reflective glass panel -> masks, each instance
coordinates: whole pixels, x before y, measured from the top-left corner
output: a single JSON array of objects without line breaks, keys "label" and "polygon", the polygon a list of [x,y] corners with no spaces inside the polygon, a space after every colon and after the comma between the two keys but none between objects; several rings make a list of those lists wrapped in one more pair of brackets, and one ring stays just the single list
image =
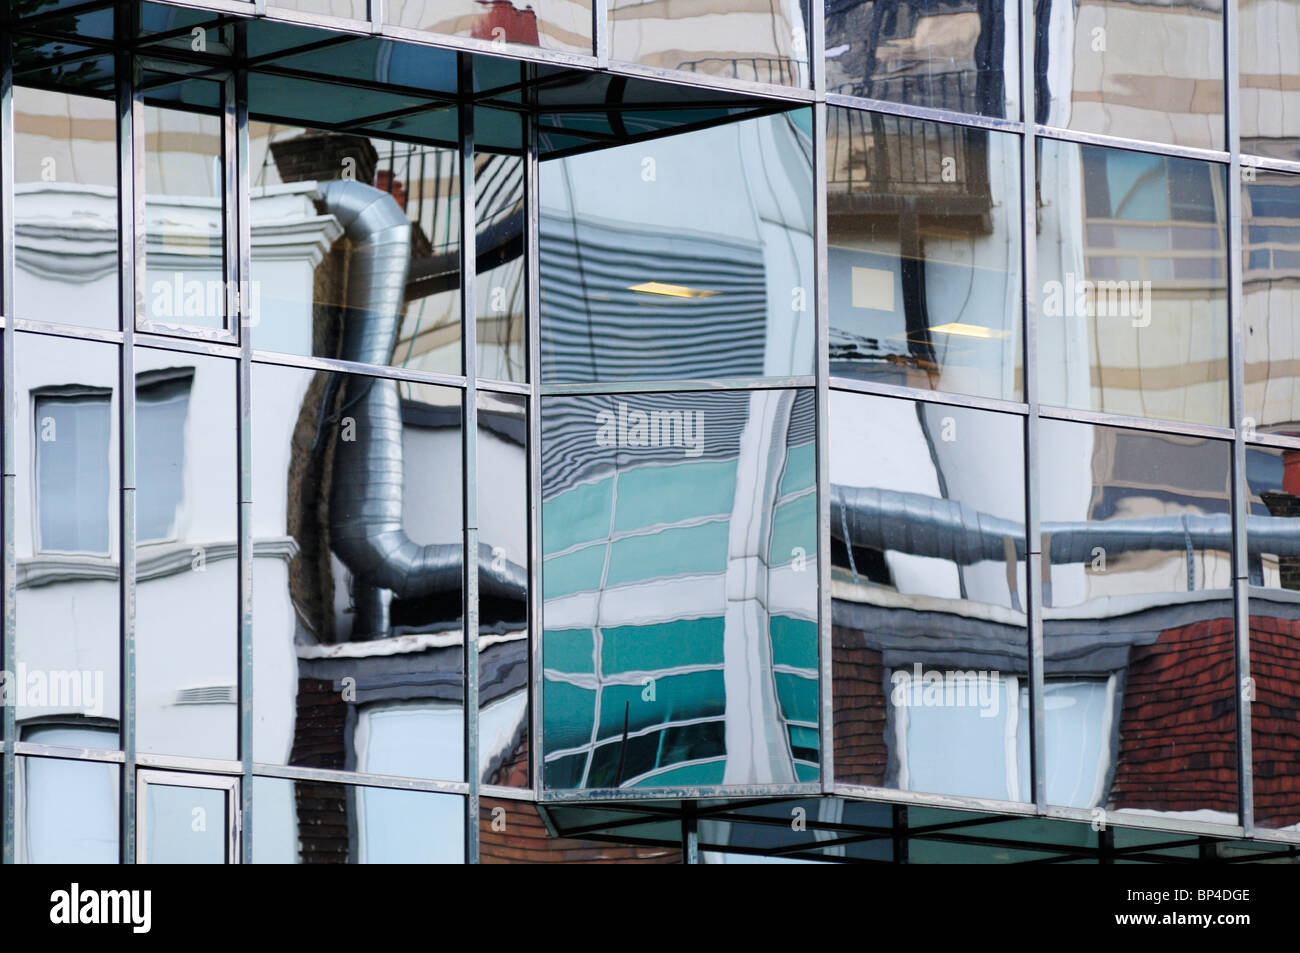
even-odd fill
[{"label": "reflective glass panel", "polygon": [[673,70],[681,70],[754,82],[809,87],[808,0],[785,0],[779,3],[736,3],[731,0],[696,0],[690,4],[647,3],[642,0],[608,0],[608,40],[611,59]]},{"label": "reflective glass panel", "polygon": [[540,172],[541,308],[542,375],[548,382],[809,374],[813,373],[813,232],[811,118],[807,109],[545,162]]},{"label": "reflective glass panel", "polygon": [[1021,276],[1019,140],[1016,136],[830,106],[826,147],[831,374],[1013,400],[1021,393]]},{"label": "reflective glass panel", "polygon": [[13,534],[17,568],[17,625],[15,663],[26,668],[25,693],[15,703],[19,728],[58,716],[83,717],[116,730],[119,708],[120,602],[120,540],[118,350],[116,345],[18,332],[16,336],[16,418],[13,431],[17,470]]},{"label": "reflective glass panel", "polygon": [[112,100],[20,87],[14,89],[15,234],[14,263],[14,305],[18,316],[31,320],[106,328],[118,328],[118,258],[115,106]]},{"label": "reflective glass panel", "polygon": [[531,0],[527,3],[509,0],[388,0],[385,5],[385,22],[391,25],[489,41],[499,44],[517,44],[588,55],[592,54],[592,0]]},{"label": "reflective glass panel", "polygon": [[191,78],[152,90],[145,97],[144,117],[145,221],[145,257],[144,320],[161,325],[222,329],[226,326],[227,298],[235,290],[228,286],[223,242],[225,181],[221,84]]},{"label": "reflective glass panel", "polygon": [[267,6],[273,10],[277,8],[299,12],[359,20],[367,20],[367,0],[270,0]]},{"label": "reflective glass panel", "polygon": [[830,394],[830,449],[835,771],[838,782],[1012,801],[1031,801],[1028,750],[1017,750],[1029,731],[1026,705],[1027,655],[1023,453],[1023,419],[1009,415],[834,391]]},{"label": "reflective glass panel", "polygon": [[1250,594],[1250,682],[1246,687],[1251,707],[1254,807],[1255,824],[1268,829],[1295,829],[1300,822],[1300,774],[1296,754],[1300,749],[1300,600],[1292,594],[1300,587],[1300,450],[1258,447],[1247,448],[1247,471],[1250,507],[1247,528]]},{"label": "reflective glass panel", "polygon": [[1019,118],[1019,4],[1010,0],[981,4],[971,0],[921,0],[903,5],[878,0],[827,0],[825,16],[826,83],[828,92],[995,117]]},{"label": "reflective glass panel", "polygon": [[1119,414],[1225,426],[1228,422],[1228,331],[1226,298],[1225,167],[1201,161],[1039,139],[1038,329],[1041,402]]},{"label": "reflective glass panel", "polygon": [[1035,83],[1039,122],[1076,130],[1177,145],[1216,149],[1226,149],[1224,117],[1223,0],[1163,0],[1159,2],[1115,3],[1104,0],[1041,0],[1037,5]]},{"label": "reflective glass panel", "polygon": [[816,568],[815,411],[812,391],[772,391],[544,398],[542,426],[544,641],[544,783],[551,788],[663,787],[682,784],[733,785],[815,781],[819,776]]},{"label": "reflective glass panel", "polygon": [[603,863],[636,864],[681,864],[681,851],[677,846],[645,844],[627,844],[554,836],[541,818],[536,804],[525,801],[484,797],[480,801],[479,862],[483,864],[580,864]]},{"label": "reflective glass panel", "polygon": [[229,862],[227,855],[232,820],[228,813],[228,795],[226,789],[173,785],[151,782],[144,785],[146,832],[143,862],[151,864],[223,864]]},{"label": "reflective glass panel", "polygon": [[1241,189],[1243,259],[1241,263],[1243,313],[1245,328],[1245,381],[1242,426],[1249,438],[1253,432],[1300,433],[1300,381],[1297,372],[1300,342],[1294,331],[1300,318],[1300,223],[1300,177],[1248,168]]},{"label": "reflective glass panel", "polygon": [[[119,765],[113,763],[32,757],[16,758],[15,799],[15,855],[17,863],[114,864],[119,863]],[[34,726],[23,732],[23,741],[73,747],[117,747],[117,732],[64,725]]]},{"label": "reflective glass panel", "polygon": [[529,689],[531,668],[528,609],[529,519],[526,399],[480,391],[478,397],[477,471],[479,510],[479,757],[482,783],[525,787],[532,787]]},{"label": "reflective glass panel", "polygon": [[[136,598],[135,635],[137,749],[144,752],[233,759],[238,757],[237,740],[239,615],[238,606],[238,458],[235,362],[226,359],[158,349],[136,348]],[[183,634],[176,626],[184,618]]]},{"label": "reflective glass panel", "polygon": [[1300,35],[1300,3],[1295,0],[1238,0],[1238,19],[1240,82],[1239,94],[1241,147],[1243,152],[1295,161],[1300,160],[1300,52],[1295,39]]},{"label": "reflective glass panel", "polygon": [[458,795],[359,786],[339,783],[257,777],[253,779],[253,801],[258,830],[253,843],[254,864],[429,863],[464,863],[464,799]]},{"label": "reflective glass panel", "polygon": [[1205,820],[1236,824],[1235,683],[1229,503],[1230,444],[1224,441],[1042,419],[1040,435],[1045,694],[1047,795],[1057,804],[1170,815],[1196,811]]},{"label": "reflective glass panel", "polygon": [[463,719],[461,398],[458,390],[381,379],[257,364],[252,375],[255,761],[455,780],[463,779]]},{"label": "reflective glass panel", "polygon": [[522,155],[522,120],[518,115],[497,110],[479,109],[475,110],[475,141],[480,150],[475,157],[475,172],[477,355],[479,377],[516,381],[527,380],[527,360],[525,306],[527,288],[525,258],[524,161]]},{"label": "reflective glass panel", "polygon": [[[253,347],[260,349],[451,373],[460,373],[460,192],[457,153],[454,148],[406,143],[258,121],[250,123]],[[457,128],[454,110],[436,110],[453,144]],[[269,106],[255,95],[249,103],[254,113]]]}]

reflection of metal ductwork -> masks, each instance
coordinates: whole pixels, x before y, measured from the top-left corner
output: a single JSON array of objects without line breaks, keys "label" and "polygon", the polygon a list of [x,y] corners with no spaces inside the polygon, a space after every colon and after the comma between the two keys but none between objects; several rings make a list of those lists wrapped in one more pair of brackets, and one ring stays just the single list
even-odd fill
[{"label": "reflection of metal ductwork", "polygon": [[[960,503],[915,493],[835,486],[831,492],[831,536],[853,546],[939,558],[966,565],[986,560],[1004,561],[1007,557],[1007,539],[1012,540],[1018,560],[1025,556],[1023,523],[992,516]],[[1051,541],[1043,547],[1052,564],[1085,563],[1095,558],[1097,547],[1113,557],[1127,552],[1205,550],[1230,552],[1232,530],[1228,514],[1190,514],[1090,522],[1042,522],[1042,535]],[[1288,519],[1250,516],[1247,525],[1250,554],[1300,555],[1300,518]]]},{"label": "reflection of metal ductwork", "polygon": [[[402,519],[404,474],[402,417],[397,382],[389,379],[352,377],[344,400],[345,414],[355,420],[355,439],[336,442],[330,502],[331,547],[356,579],[378,591],[357,595],[357,634],[380,636],[388,633],[388,600],[393,596],[404,599],[462,591],[462,546],[455,544],[417,544],[405,532]],[[331,181],[320,186],[326,210],[338,219],[351,245],[341,358],[383,366],[390,362],[399,331],[411,254],[411,225],[397,203],[386,193],[357,181]],[[482,596],[524,602],[528,590],[525,568],[511,562],[496,570],[490,546],[480,545],[479,586]],[[457,473],[453,482],[458,493],[460,480]]]}]

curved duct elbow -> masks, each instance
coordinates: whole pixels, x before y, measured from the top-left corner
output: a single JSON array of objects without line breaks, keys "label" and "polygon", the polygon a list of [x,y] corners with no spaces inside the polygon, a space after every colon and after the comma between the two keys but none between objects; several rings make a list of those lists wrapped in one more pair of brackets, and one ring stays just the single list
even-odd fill
[{"label": "curved duct elbow", "polygon": [[[397,382],[392,379],[351,377],[343,401],[345,415],[355,420],[354,439],[337,441],[334,452],[329,521],[332,547],[341,561],[360,581],[404,599],[457,591],[462,587],[463,550],[459,544],[418,544],[404,531],[402,518],[404,479],[402,414]],[[359,182],[343,180],[320,184],[325,209],[339,221],[351,246],[341,355],[342,359],[385,366],[391,361],[400,328],[411,255],[411,224],[390,194]],[[490,546],[479,547],[479,589],[484,596],[523,601],[527,596],[526,570],[514,563],[494,570]]]}]

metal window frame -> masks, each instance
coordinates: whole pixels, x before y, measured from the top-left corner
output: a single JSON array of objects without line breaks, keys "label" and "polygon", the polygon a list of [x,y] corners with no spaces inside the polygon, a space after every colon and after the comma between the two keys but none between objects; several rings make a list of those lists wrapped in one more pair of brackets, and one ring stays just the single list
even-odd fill
[{"label": "metal window frame", "polygon": [[242,838],[241,777],[212,774],[189,774],[171,771],[140,768],[136,770],[136,785],[139,791],[138,815],[135,827],[135,845],[136,863],[147,864],[148,804],[147,789],[149,785],[197,788],[224,792],[226,809],[225,825],[225,864],[235,864],[243,862]]}]

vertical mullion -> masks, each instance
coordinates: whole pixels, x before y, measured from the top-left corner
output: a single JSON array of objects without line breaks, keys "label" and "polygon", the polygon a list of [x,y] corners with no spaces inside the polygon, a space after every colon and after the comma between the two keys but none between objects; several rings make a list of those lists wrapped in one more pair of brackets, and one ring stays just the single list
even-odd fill
[{"label": "vertical mullion", "polygon": [[[141,68],[128,50],[117,53],[118,154],[120,282],[120,319],[122,342],[119,354],[120,474],[120,620],[121,654],[120,741],[124,754],[121,782],[121,853],[123,863],[135,863],[136,750],[135,735],[135,510],[136,506],[135,441],[134,328],[142,312],[140,299],[144,285],[145,253],[144,215],[145,211],[143,100],[137,94]],[[125,6],[118,6],[118,30],[130,36],[134,20]]]},{"label": "vertical mullion", "polygon": [[1037,326],[1038,308],[1036,254],[1037,226],[1035,112],[1035,35],[1034,0],[1020,0],[1020,88],[1022,131],[1021,135],[1022,275],[1024,293],[1022,301],[1022,359],[1023,399],[1026,405],[1024,461],[1026,521],[1025,587],[1028,642],[1031,798],[1040,813],[1046,811],[1045,728],[1045,674],[1042,608],[1042,573],[1051,569],[1043,566],[1040,534],[1039,415]]},{"label": "vertical mullion", "polygon": [[253,585],[251,373],[251,328],[255,316],[249,312],[251,301],[251,211],[248,124],[248,94],[247,71],[242,65],[246,51],[246,25],[240,22],[234,26],[236,66],[232,80],[233,110],[227,110],[227,129],[234,137],[234,147],[226,152],[234,161],[234,232],[227,232],[226,245],[229,250],[233,243],[236,266],[235,327],[240,347],[237,369],[238,549],[237,611],[238,615],[239,752],[243,779],[240,790],[241,862],[252,863],[253,677]]},{"label": "vertical mullion", "polygon": [[384,0],[369,0],[368,9],[368,16],[371,33],[377,34],[382,32],[385,13]]},{"label": "vertical mullion", "polygon": [[[14,390],[14,236],[14,106],[12,34],[7,32],[0,39],[0,197],[0,246],[4,260],[0,268],[0,311],[4,316],[3,339],[0,348],[3,420],[0,424],[3,472],[2,514],[4,543],[3,556],[3,641],[0,650],[0,667],[7,671],[14,670],[16,642],[16,569],[14,539],[14,513],[15,467],[13,430],[16,406]],[[3,776],[0,802],[3,806],[2,862],[13,863],[15,859],[15,779],[16,707],[3,704]]]},{"label": "vertical mullion", "polygon": [[816,363],[815,370],[816,416],[817,544],[818,632],[820,687],[820,771],[822,791],[830,791],[834,785],[833,667],[833,615],[830,525],[829,432],[829,348],[828,210],[826,162],[829,108],[823,100],[814,105],[813,137],[815,258],[814,291]]},{"label": "vertical mullion", "polygon": [[1250,678],[1249,570],[1246,518],[1249,511],[1244,422],[1244,339],[1242,269],[1241,192],[1241,154],[1239,116],[1239,76],[1237,3],[1224,3],[1224,58],[1226,143],[1229,154],[1225,193],[1228,305],[1229,404],[1233,431],[1231,500],[1232,520],[1233,612],[1236,665],[1236,683],[1239,821],[1247,837],[1254,834],[1253,785],[1253,750]]},{"label": "vertical mullion", "polygon": [[608,34],[608,0],[593,0],[592,7],[592,25],[593,49],[598,68],[606,68],[609,63]]},{"label": "vertical mullion", "polygon": [[478,626],[478,587],[477,416],[476,236],[474,156],[475,151],[472,58],[462,52],[459,59],[462,100],[460,105],[461,279],[461,315],[463,366],[466,382],[463,405],[463,456],[462,460],[464,523],[464,673],[465,777],[468,784],[468,795],[466,801],[465,862],[478,863],[479,770],[478,765]]},{"label": "vertical mullion", "polygon": [[804,45],[809,50],[812,86],[819,100],[824,100],[825,94],[825,4],[820,2],[811,3],[811,11],[809,29],[811,34],[810,41]]},{"label": "vertical mullion", "polygon": [[[524,171],[525,183],[525,256],[528,379],[530,388],[526,420],[527,429],[526,456],[528,475],[529,560],[528,575],[531,719],[529,745],[531,764],[530,782],[535,796],[540,798],[542,787],[542,707],[543,703],[542,644],[543,639],[542,618],[543,606],[539,582],[542,565],[541,540],[542,509],[540,399],[541,362],[540,357],[540,278],[538,117],[534,107],[526,114]],[[534,105],[535,89],[530,85],[527,91],[530,105]],[[529,64],[525,67],[531,79],[535,75],[535,66]]]}]

